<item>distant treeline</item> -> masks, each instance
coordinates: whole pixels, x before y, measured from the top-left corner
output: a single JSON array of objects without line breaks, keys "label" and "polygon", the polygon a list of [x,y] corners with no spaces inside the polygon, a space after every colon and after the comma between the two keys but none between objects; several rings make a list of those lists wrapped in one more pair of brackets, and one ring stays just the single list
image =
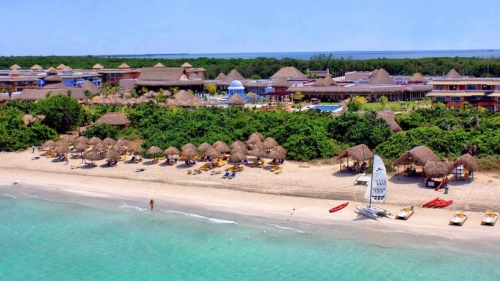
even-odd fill
[{"label": "distant treeline", "polygon": [[354,60],[350,58],[335,59],[332,54],[312,56],[309,61],[289,58],[278,59],[272,58],[238,59],[219,59],[203,57],[195,59],[124,58],[114,57],[82,56],[34,56],[0,57],[0,69],[8,69],[12,64],[17,64],[24,68],[29,68],[36,64],[40,65],[44,68],[55,67],[61,63],[75,69],[89,69],[98,62],[106,68],[115,68],[124,62],[133,68],[150,67],[157,63],[161,63],[168,67],[178,67],[187,61],[195,67],[206,68],[206,79],[213,79],[221,72],[226,74],[234,68],[245,77],[253,79],[268,78],[281,68],[287,66],[293,66],[305,73],[309,70],[324,70],[328,68],[333,77],[342,76],[345,72],[354,71],[368,71],[383,68],[392,75],[412,75],[417,72],[426,75],[435,76],[445,74],[452,69],[457,70],[462,76],[483,77],[500,77],[500,58],[463,58],[459,57],[451,58],[392,59],[381,58],[366,60]]}]

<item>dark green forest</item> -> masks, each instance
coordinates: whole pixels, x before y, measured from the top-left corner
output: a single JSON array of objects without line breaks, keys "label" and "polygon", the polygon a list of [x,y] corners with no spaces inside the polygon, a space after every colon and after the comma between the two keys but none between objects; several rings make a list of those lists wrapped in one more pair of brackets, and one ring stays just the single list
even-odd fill
[{"label": "dark green forest", "polygon": [[134,68],[151,67],[159,62],[168,67],[178,67],[187,61],[195,67],[200,67],[206,69],[206,79],[213,79],[221,72],[226,74],[233,69],[237,70],[245,77],[253,79],[268,78],[281,68],[287,66],[294,66],[305,74],[307,70],[324,70],[328,68],[333,76],[338,76],[349,71],[368,71],[383,68],[392,75],[412,75],[417,72],[433,76],[445,74],[455,68],[462,76],[483,77],[500,77],[500,58],[432,58],[410,59],[390,59],[382,58],[366,60],[354,60],[350,58],[335,59],[331,54],[312,56],[309,60],[301,60],[289,58],[277,59],[264,57],[253,59],[219,59],[203,57],[195,59],[165,59],[131,58],[87,56],[34,56],[12,57],[0,57],[0,69],[8,69],[12,64],[17,64],[24,68],[29,68],[35,64],[39,64],[44,68],[55,67],[62,63],[76,69],[89,69],[97,63],[109,68],[116,68],[123,62]]},{"label": "dark green forest", "polygon": [[[82,125],[89,124],[107,112],[113,111],[122,112],[131,122],[130,126],[122,130],[109,125],[98,125],[85,132],[86,137],[142,139],[144,148],[156,145],[163,149],[169,146],[180,147],[189,142],[198,145],[204,142],[213,143],[219,140],[230,143],[236,140],[246,141],[251,134],[258,131],[266,137],[272,137],[288,151],[287,158],[304,161],[315,159],[327,159],[337,155],[347,147],[363,143],[388,160],[393,160],[409,149],[421,145],[427,146],[443,158],[453,159],[468,152],[486,161],[480,162],[483,168],[498,168],[498,156],[500,152],[500,115],[483,109],[466,106],[449,110],[439,103],[434,107],[422,108],[397,115],[397,120],[404,131],[392,134],[389,125],[374,112],[363,114],[355,112],[346,112],[333,119],[330,114],[314,110],[290,113],[282,110],[264,111],[245,109],[238,107],[222,108],[218,107],[202,108],[161,107],[152,102],[129,106],[97,106],[87,108],[65,94],[47,98],[37,103],[29,103],[22,101],[10,101],[0,106],[0,149],[6,151],[15,151],[25,149],[33,144],[40,145],[49,139],[57,139],[58,133],[74,130]],[[34,116],[44,115],[45,119],[32,122],[27,124],[23,122],[23,115],[28,113]]]}]

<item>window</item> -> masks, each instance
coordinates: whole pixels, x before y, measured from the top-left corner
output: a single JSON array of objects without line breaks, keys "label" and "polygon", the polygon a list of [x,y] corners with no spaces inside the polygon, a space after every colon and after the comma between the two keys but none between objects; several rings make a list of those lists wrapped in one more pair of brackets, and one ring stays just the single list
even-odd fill
[{"label": "window", "polygon": [[444,86],[442,85],[434,85],[434,90],[444,90]]},{"label": "window", "polygon": [[435,100],[438,101],[446,101],[446,97],[438,96],[438,98],[437,96]]},{"label": "window", "polygon": [[481,85],[481,90],[492,90],[492,85]]},{"label": "window", "polygon": [[450,85],[449,88],[449,90],[454,91],[458,90],[457,89],[457,86],[455,85]]},{"label": "window", "polygon": [[477,85],[467,85],[466,90],[477,90]]},{"label": "window", "polygon": [[460,97],[456,96],[452,96],[451,99],[451,101],[460,101],[463,99]]}]

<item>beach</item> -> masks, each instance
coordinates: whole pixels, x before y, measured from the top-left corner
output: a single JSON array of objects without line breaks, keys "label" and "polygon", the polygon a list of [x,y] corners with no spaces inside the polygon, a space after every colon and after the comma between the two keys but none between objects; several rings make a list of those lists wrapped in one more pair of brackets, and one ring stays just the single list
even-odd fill
[{"label": "beach", "polygon": [[[97,167],[72,169],[82,163],[82,159],[70,159],[68,163],[54,162],[37,151],[33,154],[30,149],[20,153],[0,153],[0,186],[12,186],[15,181],[20,181],[19,188],[24,189],[31,185],[42,186],[51,191],[83,197],[104,197],[135,200],[143,203],[143,208],[149,208],[149,199],[154,198],[156,208],[169,204],[173,204],[251,217],[261,217],[286,222],[292,212],[294,221],[309,224],[328,226],[341,225],[373,230],[411,233],[418,235],[438,236],[456,240],[500,241],[500,231],[498,227],[484,226],[479,224],[486,210],[500,211],[500,192],[498,188],[500,181],[496,173],[476,172],[472,181],[455,181],[451,178],[449,194],[425,187],[421,178],[407,177],[390,172],[386,204],[378,204],[394,214],[405,205],[417,205],[415,214],[408,220],[381,218],[377,221],[360,216],[354,211],[356,206],[364,206],[367,202],[363,197],[365,185],[353,185],[358,175],[339,172],[340,164],[307,164],[291,161],[284,161],[282,174],[275,174],[267,169],[246,167],[232,179],[222,178],[222,171],[230,165],[219,168],[221,174],[212,175],[210,171],[194,175],[187,172],[201,166],[205,162],[199,162],[193,167],[185,167],[181,163],[173,166],[150,163],[147,159],[137,165],[120,161],[116,167],[105,167],[105,161],[96,161]],[[453,204],[443,209],[419,208],[421,204],[436,197],[455,200]],[[470,213],[467,222],[461,227],[448,225],[449,220],[456,211],[466,211]],[[335,213],[328,213],[329,209],[346,201],[351,201],[347,208]],[[144,168],[143,172],[136,172],[136,168]]]}]

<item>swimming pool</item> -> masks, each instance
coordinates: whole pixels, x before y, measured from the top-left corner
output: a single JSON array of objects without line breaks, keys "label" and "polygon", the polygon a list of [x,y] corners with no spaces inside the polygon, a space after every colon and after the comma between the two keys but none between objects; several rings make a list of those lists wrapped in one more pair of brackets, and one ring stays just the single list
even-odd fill
[{"label": "swimming pool", "polygon": [[317,109],[324,112],[334,112],[341,109],[343,107],[340,105],[316,105],[310,108],[311,109]]}]

